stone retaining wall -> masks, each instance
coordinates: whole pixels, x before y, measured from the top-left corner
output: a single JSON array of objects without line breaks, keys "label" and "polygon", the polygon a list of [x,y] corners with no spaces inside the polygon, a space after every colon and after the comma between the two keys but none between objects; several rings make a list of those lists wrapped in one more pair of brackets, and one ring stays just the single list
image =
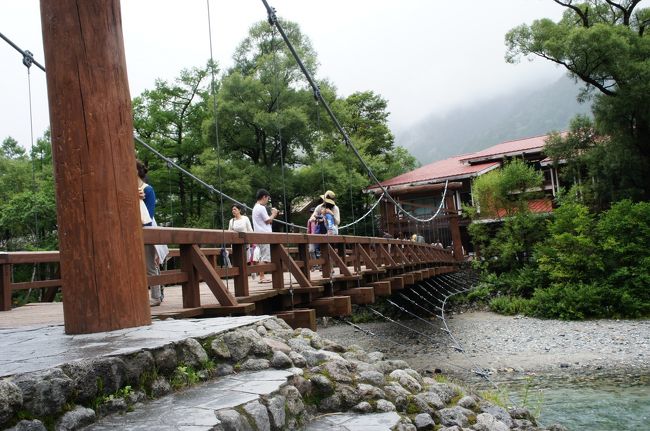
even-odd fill
[{"label": "stone retaining wall", "polygon": [[508,410],[490,403],[454,384],[421,376],[402,360],[387,360],[381,352],[367,353],[353,346],[346,349],[308,329],[293,330],[281,319],[269,318],[258,323],[227,332],[199,338],[189,338],[152,349],[144,349],[135,353],[79,361],[42,371],[13,376],[0,381],[0,426],[17,429],[78,429],[105,415],[146,407],[145,400],[164,396],[175,390],[235,373],[259,371],[271,368],[290,370],[291,375],[278,391],[236,408],[215,411],[222,430],[257,429],[298,429],[322,413],[348,411],[363,413],[397,411],[403,418],[394,428],[401,430],[434,429],[457,431],[469,429],[479,431],[540,430],[528,411],[521,409]]}]

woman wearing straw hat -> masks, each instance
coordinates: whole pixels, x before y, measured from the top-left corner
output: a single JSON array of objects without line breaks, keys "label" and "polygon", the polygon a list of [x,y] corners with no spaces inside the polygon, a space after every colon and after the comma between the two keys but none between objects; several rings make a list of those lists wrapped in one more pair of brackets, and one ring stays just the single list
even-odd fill
[{"label": "woman wearing straw hat", "polygon": [[322,208],[325,208],[325,212],[332,215],[334,219],[334,223],[336,226],[337,230],[340,223],[340,214],[339,207],[335,203],[335,194],[332,190],[328,190],[322,195],[320,195],[321,202],[314,210],[313,214],[310,218],[310,221],[314,221],[321,213]]}]

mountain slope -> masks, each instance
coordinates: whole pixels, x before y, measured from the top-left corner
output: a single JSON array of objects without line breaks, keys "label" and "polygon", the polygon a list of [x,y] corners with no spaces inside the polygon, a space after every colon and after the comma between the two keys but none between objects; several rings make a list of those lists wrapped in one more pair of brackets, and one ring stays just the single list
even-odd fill
[{"label": "mountain slope", "polygon": [[580,88],[571,79],[564,77],[547,87],[528,91],[521,91],[514,95],[504,96],[490,100],[473,107],[456,109],[444,116],[432,115],[411,127],[407,131],[397,132],[396,143],[406,148],[423,164],[457,155],[476,151],[505,141],[546,134],[552,131],[566,130],[574,115],[590,113],[590,103],[580,104],[575,100]]}]

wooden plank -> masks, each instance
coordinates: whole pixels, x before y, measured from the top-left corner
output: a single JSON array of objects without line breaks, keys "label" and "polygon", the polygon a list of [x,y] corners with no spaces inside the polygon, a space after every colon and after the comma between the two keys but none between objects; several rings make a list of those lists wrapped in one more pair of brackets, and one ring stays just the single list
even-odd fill
[{"label": "wooden plank", "polygon": [[368,285],[373,287],[374,289],[374,293],[375,297],[382,296],[389,296],[392,294],[391,287],[391,281],[378,281],[380,282],[375,282],[367,283]]},{"label": "wooden plank", "polygon": [[401,246],[397,246],[393,248],[395,249],[397,255],[399,256],[399,260],[400,260],[402,264],[406,265],[411,263],[410,259],[407,258],[403,251]]},{"label": "wooden plank", "polygon": [[357,287],[345,290],[337,291],[337,295],[350,296],[352,304],[371,304],[375,302],[374,287],[370,286],[365,287]]},{"label": "wooden plank", "polygon": [[205,256],[201,252],[199,247],[195,244],[190,246],[192,263],[196,269],[217,299],[222,306],[233,306],[238,305],[236,298],[231,294],[215,270],[210,264]]},{"label": "wooden plank", "polygon": [[207,305],[203,306],[203,315],[206,317],[224,317],[234,315],[243,315],[252,314],[255,309],[255,303],[241,303],[232,306],[212,305]]},{"label": "wooden plank", "polygon": [[291,274],[295,277],[298,283],[302,287],[310,287],[312,286],[309,280],[300,269],[296,264],[289,254],[286,249],[283,245],[278,245],[278,252],[280,259],[283,263],[288,269]]},{"label": "wooden plank", "polygon": [[404,279],[404,283],[406,287],[407,286],[415,284],[414,275],[411,273],[406,273],[402,275],[402,278]]},{"label": "wooden plank", "polygon": [[293,320],[295,327],[291,326],[295,329],[298,328],[308,328],[313,331],[317,331],[316,318],[316,311],[313,309],[294,309],[293,312],[294,320]]},{"label": "wooden plank", "polygon": [[52,279],[48,280],[39,280],[31,282],[27,282],[13,283],[11,285],[11,290],[17,290],[34,289],[55,287],[59,287],[62,285],[62,281],[59,279]]},{"label": "wooden plank", "polygon": [[147,277],[147,282],[149,286],[164,285],[173,285],[180,284],[184,283],[188,281],[188,274],[179,270],[170,270],[168,271],[163,271],[160,275]]},{"label": "wooden plank", "polygon": [[48,251],[44,252],[6,252],[0,253],[0,263],[22,264],[33,263],[58,263],[60,259],[60,253],[57,251]]},{"label": "wooden plank", "polygon": [[41,16],[48,94],[57,209],[57,221],[62,277],[66,300],[63,304],[65,332],[69,334],[92,333],[151,324],[150,309],[146,286],[146,276],[135,164],[131,99],[128,86],[119,0],[108,0],[100,2],[41,1]]}]

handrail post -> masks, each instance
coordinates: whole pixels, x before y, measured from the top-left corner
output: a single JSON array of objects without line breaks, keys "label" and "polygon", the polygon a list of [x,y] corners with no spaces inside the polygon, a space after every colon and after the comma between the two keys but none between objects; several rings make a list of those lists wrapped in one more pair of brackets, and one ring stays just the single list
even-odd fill
[{"label": "handrail post", "polygon": [[200,299],[200,290],[198,273],[193,264],[192,259],[192,244],[180,244],[180,256],[181,270],[187,274],[187,281],[182,283],[182,296],[183,308],[193,308],[201,306]]},{"label": "handrail post", "polygon": [[12,307],[12,264],[8,263],[0,263],[0,311],[10,311]]},{"label": "handrail post", "polygon": [[247,254],[246,244],[232,244],[232,262],[234,266],[239,268],[239,274],[234,277],[235,293],[235,297],[248,296],[249,294],[247,259],[246,252]]},{"label": "handrail post", "polygon": [[302,272],[308,280],[311,280],[310,275],[311,270],[311,265],[309,252],[309,248],[310,244],[306,243],[299,243],[298,246],[298,250],[299,258],[303,263]]},{"label": "handrail post", "polygon": [[270,244],[271,254],[271,260],[275,265],[275,269],[272,273],[272,287],[276,290],[280,290],[284,288],[284,278],[283,274],[284,270],[280,253],[280,248],[281,244]]}]

